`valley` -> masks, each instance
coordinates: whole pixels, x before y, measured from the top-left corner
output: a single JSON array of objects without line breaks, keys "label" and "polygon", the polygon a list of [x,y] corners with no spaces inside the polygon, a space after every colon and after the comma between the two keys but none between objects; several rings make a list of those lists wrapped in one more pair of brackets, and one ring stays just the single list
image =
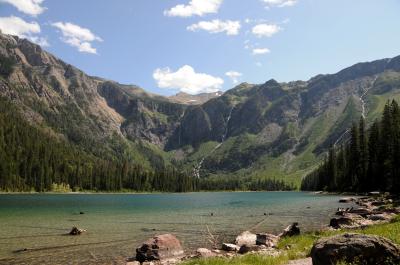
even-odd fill
[{"label": "valley", "polygon": [[[183,95],[170,98],[152,94],[137,86],[120,84],[110,80],[90,76],[41,49],[41,47],[26,40],[13,36],[0,34],[0,53],[2,60],[10,60],[14,63],[11,71],[0,78],[0,95],[15,106],[27,122],[55,138],[81,148],[86,153],[104,159],[125,160],[150,170],[171,167],[194,177],[225,181],[269,179],[281,180],[298,186],[302,177],[316,167],[329,147],[345,141],[352,123],[363,115],[369,124],[380,115],[386,100],[400,98],[400,57],[356,64],[335,74],[319,75],[307,81],[295,81],[287,83],[280,83],[272,79],[262,84],[243,83],[223,93],[204,95],[198,97]],[[195,105],[189,100],[199,100]]]}]

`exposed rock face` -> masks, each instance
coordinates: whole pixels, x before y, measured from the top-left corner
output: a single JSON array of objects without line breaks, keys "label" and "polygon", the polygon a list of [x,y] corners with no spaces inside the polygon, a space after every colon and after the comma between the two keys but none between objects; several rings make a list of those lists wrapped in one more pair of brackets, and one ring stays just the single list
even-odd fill
[{"label": "exposed rock face", "polygon": [[252,246],[256,245],[257,241],[257,235],[252,233],[248,231],[245,231],[236,237],[235,244],[240,247],[245,245],[248,246]]},{"label": "exposed rock face", "polygon": [[174,96],[170,96],[169,99],[175,102],[183,104],[194,105],[200,105],[206,102],[211,99],[221,96],[224,93],[220,91],[216,91],[218,92],[206,93],[202,93],[195,95],[188,94],[183,92],[178,93]]},{"label": "exposed rock face", "polygon": [[352,263],[362,262],[360,264],[370,265],[383,264],[400,264],[400,248],[389,240],[382,237],[359,234],[344,234],[325,239],[321,239],[316,242],[311,250],[311,254],[313,265],[333,265],[340,261]]},{"label": "exposed rock face", "polygon": [[[366,97],[372,95],[378,97],[383,93],[397,93],[400,86],[400,57],[358,64],[334,74],[317,76],[307,81],[280,83],[272,79],[262,84],[242,84],[209,100],[203,100],[207,95],[194,96],[202,103],[197,105],[188,104],[186,95],[182,94],[172,100],[168,98],[151,94],[134,85],[125,85],[89,75],[52,55],[29,41],[0,33],[0,57],[15,59],[15,67],[10,74],[0,76],[0,95],[19,105],[24,117],[33,124],[48,128],[56,135],[93,153],[107,153],[125,148],[121,153],[136,153],[148,162],[160,167],[167,165],[163,151],[171,151],[177,156],[170,158],[191,166],[194,160],[203,159],[197,154],[205,150],[200,145],[210,142],[227,142],[222,148],[206,156],[202,165],[203,176],[229,174],[243,170],[250,174],[255,170],[262,170],[272,162],[275,167],[277,161],[284,161],[280,168],[286,173],[307,169],[295,167],[309,163],[292,163],[311,147],[315,157],[335,142],[359,115],[361,107],[359,97],[367,91]],[[146,148],[150,142],[157,150]],[[322,127],[327,129],[316,135]],[[92,150],[94,146],[103,150]]]},{"label": "exposed rock face", "polygon": [[159,235],[146,241],[141,247],[136,249],[136,260],[142,262],[147,261],[158,260],[162,260],[181,257],[184,253],[184,252],[179,240],[173,235],[169,234],[165,234],[163,235]]}]

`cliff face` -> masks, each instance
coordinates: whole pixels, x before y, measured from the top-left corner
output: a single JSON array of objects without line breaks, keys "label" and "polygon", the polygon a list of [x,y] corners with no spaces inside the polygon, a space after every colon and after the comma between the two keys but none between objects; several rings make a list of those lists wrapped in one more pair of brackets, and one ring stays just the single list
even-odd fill
[{"label": "cliff face", "polygon": [[[101,155],[110,151],[118,155],[125,152],[137,153],[149,160],[175,164],[189,170],[201,161],[202,175],[242,174],[256,176],[300,176],[317,162],[321,153],[331,145],[346,140],[345,132],[353,121],[364,115],[368,121],[377,118],[377,114],[387,99],[400,97],[400,57],[356,64],[335,74],[317,76],[307,81],[282,83],[272,80],[260,85],[244,83],[222,94],[193,96],[181,95],[170,98],[150,94],[139,87],[131,85],[122,85],[112,81],[90,76],[59,59],[26,40],[0,33],[0,95],[14,102],[31,123],[48,129],[55,135]],[[189,101],[193,98],[197,100],[196,105]]]}]

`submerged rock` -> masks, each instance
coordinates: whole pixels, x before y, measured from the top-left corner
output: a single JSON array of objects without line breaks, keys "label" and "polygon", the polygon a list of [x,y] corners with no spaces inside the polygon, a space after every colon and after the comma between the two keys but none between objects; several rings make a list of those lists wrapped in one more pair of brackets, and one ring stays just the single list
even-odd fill
[{"label": "submerged rock", "polygon": [[73,227],[71,231],[70,230],[69,235],[80,235],[85,232],[86,232],[86,230],[75,227]]},{"label": "submerged rock", "polygon": [[362,261],[362,264],[369,265],[400,264],[400,248],[387,239],[382,237],[362,234],[343,234],[327,238],[321,239],[316,242],[311,250],[311,254],[313,265],[332,265],[338,262],[343,261],[350,263],[356,263]]},{"label": "submerged rock", "polygon": [[136,260],[141,262],[148,261],[160,260],[178,258],[183,256],[184,252],[180,242],[174,235],[170,234],[166,234],[162,235],[159,235],[152,238],[143,243],[142,246],[136,249]]}]

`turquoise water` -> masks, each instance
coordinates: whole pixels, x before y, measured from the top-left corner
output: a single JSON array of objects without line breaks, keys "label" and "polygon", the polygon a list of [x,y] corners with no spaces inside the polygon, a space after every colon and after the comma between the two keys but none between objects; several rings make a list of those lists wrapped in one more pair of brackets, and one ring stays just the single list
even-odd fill
[{"label": "turquoise water", "polygon": [[[286,225],[298,221],[302,230],[318,229],[326,225],[337,207],[339,207],[337,196],[316,195],[299,192],[236,192],[234,193],[197,193],[175,194],[64,194],[0,195],[0,264],[124,264],[126,258],[134,255],[136,247],[146,239],[156,234],[173,233],[182,241],[185,249],[189,251],[201,246],[210,247],[208,230],[221,241],[231,240],[239,233],[245,230],[260,232],[279,233]],[[74,225],[87,230],[82,236],[65,236]],[[25,247],[29,251],[17,252]],[[81,210],[86,214],[80,215]]]}]

